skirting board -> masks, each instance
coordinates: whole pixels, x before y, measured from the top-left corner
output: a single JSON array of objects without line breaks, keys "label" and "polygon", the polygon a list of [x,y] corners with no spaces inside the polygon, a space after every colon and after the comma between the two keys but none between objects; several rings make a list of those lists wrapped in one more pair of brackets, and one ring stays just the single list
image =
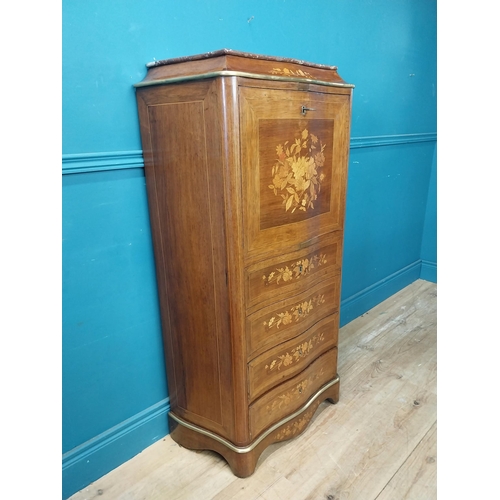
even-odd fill
[{"label": "skirting board", "polygon": [[435,283],[437,283],[437,263],[424,260],[422,260],[420,277],[421,279]]},{"label": "skirting board", "polygon": [[358,317],[410,284],[418,279],[422,279],[436,283],[437,265],[433,263],[419,259],[413,263],[388,276],[376,283],[341,301],[341,306],[340,325],[341,327]]},{"label": "skirting board", "polygon": [[152,444],[165,436],[169,433],[167,415],[170,410],[169,398],[167,398],[128,419],[109,430],[86,442],[63,455],[62,464],[62,499],[67,498],[130,459]]}]

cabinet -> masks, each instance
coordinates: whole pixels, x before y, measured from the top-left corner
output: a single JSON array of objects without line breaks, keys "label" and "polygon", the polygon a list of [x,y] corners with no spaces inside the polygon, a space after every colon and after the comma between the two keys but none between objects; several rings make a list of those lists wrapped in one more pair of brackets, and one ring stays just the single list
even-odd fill
[{"label": "cabinet", "polygon": [[339,77],[335,67],[223,49],[211,53],[150,63],[145,79],[136,86],[157,276],[170,401],[169,423],[172,438],[188,449],[212,449],[225,458],[236,476],[245,477],[253,473],[258,457],[269,444],[292,438],[304,431],[321,401],[338,402],[337,350],[343,234],[352,88]]}]

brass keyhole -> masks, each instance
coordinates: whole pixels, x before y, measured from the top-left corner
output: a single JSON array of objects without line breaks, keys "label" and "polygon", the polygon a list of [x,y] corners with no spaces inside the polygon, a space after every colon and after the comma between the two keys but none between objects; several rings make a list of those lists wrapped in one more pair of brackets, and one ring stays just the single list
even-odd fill
[{"label": "brass keyhole", "polygon": [[299,315],[302,315],[302,311],[303,312],[301,307],[300,309],[299,307],[298,311]]},{"label": "brass keyhole", "polygon": [[315,108],[309,108],[303,105],[301,107],[301,114],[304,116],[306,116],[306,112],[309,111],[315,111]]},{"label": "brass keyhole", "polygon": [[298,393],[302,393],[302,387],[299,387],[298,391],[300,392]]},{"label": "brass keyhole", "polygon": [[302,263],[299,267],[299,272],[302,272],[303,268]]}]

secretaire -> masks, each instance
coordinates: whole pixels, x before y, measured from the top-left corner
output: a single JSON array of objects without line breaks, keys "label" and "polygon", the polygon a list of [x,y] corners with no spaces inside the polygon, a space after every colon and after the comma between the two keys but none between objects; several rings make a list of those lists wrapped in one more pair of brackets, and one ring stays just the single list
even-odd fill
[{"label": "secretaire", "polygon": [[172,438],[189,449],[212,449],[225,457],[235,474],[243,478],[253,473],[259,455],[269,444],[300,435],[323,400],[338,401],[337,351],[344,216],[349,144],[352,86],[342,81],[335,67],[284,58],[256,55],[225,49],[204,54],[149,63],[146,78],[136,85],[157,275],[171,409],[169,420]]}]

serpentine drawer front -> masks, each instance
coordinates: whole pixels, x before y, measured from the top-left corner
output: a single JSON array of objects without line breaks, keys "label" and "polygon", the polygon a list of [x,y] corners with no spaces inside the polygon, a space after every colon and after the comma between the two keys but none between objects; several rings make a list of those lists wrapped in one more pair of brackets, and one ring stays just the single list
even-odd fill
[{"label": "serpentine drawer front", "polygon": [[337,358],[343,236],[352,90],[339,76],[335,67],[278,57],[249,54],[225,49],[215,52],[149,63],[146,77],[136,87],[158,286],[170,402],[169,424],[172,438],[189,449],[212,449],[224,457],[237,477],[252,475],[260,455],[269,444],[291,438],[304,431],[321,401],[339,401]]},{"label": "serpentine drawer front", "polygon": [[316,358],[327,350],[337,345],[338,314],[334,314],[319,322],[299,336],[268,350],[250,362],[248,375],[249,389],[249,398],[251,402],[256,398],[281,382],[302,371]]},{"label": "serpentine drawer front", "polygon": [[304,293],[280,300],[260,309],[247,317],[247,351],[250,359],[257,355],[289,339],[295,338],[322,318],[336,309],[332,305],[338,304],[340,291],[340,275],[330,279],[322,281],[312,288],[306,288]]},{"label": "serpentine drawer front", "polygon": [[271,424],[278,421],[288,414],[300,407],[322,386],[336,376],[337,360],[337,348],[333,348],[321,356],[302,372],[289,381],[283,383],[267,393],[253,403],[250,407],[250,428],[252,437],[256,436]]},{"label": "serpentine drawer front", "polygon": [[320,280],[327,278],[327,275],[340,275],[342,248],[342,234],[339,230],[327,235],[318,242],[307,246],[302,250],[290,253],[279,253],[273,258],[267,259],[247,267],[245,271],[246,301],[249,313],[263,306],[262,302],[274,302],[279,297],[290,297],[311,287]]}]

